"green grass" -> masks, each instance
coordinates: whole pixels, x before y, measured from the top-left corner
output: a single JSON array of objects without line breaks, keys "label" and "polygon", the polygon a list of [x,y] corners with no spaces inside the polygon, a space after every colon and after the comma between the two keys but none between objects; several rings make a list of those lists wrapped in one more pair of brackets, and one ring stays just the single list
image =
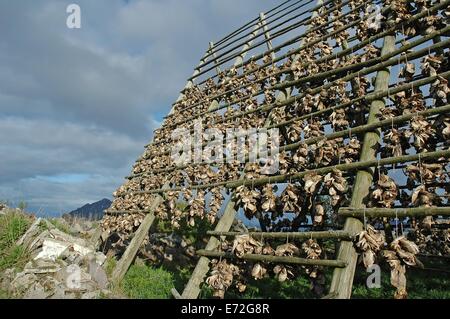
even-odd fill
[{"label": "green grass", "polygon": [[11,212],[0,217],[0,271],[3,271],[8,268],[15,267],[19,269],[23,267],[27,261],[28,257],[28,254],[24,248],[15,244],[20,237],[26,232],[31,222],[31,218],[24,214],[16,212]]},{"label": "green grass", "polygon": [[111,277],[114,269],[116,267],[117,261],[114,257],[107,257],[104,264],[105,272],[107,273],[108,277]]},{"label": "green grass", "polygon": [[[444,274],[437,272],[430,272],[425,270],[408,268],[406,273],[408,297],[410,299],[450,299],[450,277],[448,274]],[[390,271],[385,267],[382,268],[381,277],[381,288],[367,288],[365,282],[368,274],[364,270],[359,267],[356,273],[354,282],[352,298],[359,299],[392,299],[395,291],[395,288],[390,285]],[[430,267],[436,265],[434,262]],[[445,268],[443,267],[432,267],[435,268]]]},{"label": "green grass", "polygon": [[[26,232],[31,223],[31,218],[23,213],[13,211],[1,216],[0,217],[0,272],[1,272],[9,268],[14,268],[19,271],[24,267],[29,258],[29,254],[23,246],[16,245],[17,240]],[[7,291],[0,290],[0,299],[10,298],[10,297]]]},{"label": "green grass", "polygon": [[174,286],[174,281],[173,274],[161,268],[154,268],[142,265],[140,266],[134,265],[130,267],[121,284],[121,289],[128,297],[136,299],[166,299],[171,298],[171,290]]},{"label": "green grass", "polygon": [[4,215],[0,216],[0,251],[4,251],[14,245],[17,240],[25,233],[28,228],[30,224],[30,218],[24,214],[16,212],[11,212]]},{"label": "green grass", "polygon": [[[234,286],[227,291],[225,298],[254,299],[286,299],[309,298],[314,298],[314,294],[310,291],[310,282],[306,276],[300,276],[292,280],[288,280],[284,282],[279,282],[278,280],[269,277],[258,280],[251,279],[247,283],[247,287],[245,292],[240,294]],[[203,298],[212,296],[211,291],[205,287],[202,291]]]}]

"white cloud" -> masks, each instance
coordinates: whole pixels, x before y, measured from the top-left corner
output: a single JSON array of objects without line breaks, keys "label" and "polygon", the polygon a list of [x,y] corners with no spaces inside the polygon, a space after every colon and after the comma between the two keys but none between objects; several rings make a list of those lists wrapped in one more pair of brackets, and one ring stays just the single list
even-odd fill
[{"label": "white cloud", "polygon": [[[52,0],[23,0],[19,1],[1,1],[0,9],[0,199],[26,200],[35,208],[44,207],[48,212],[70,210],[89,201],[108,197],[130,171],[132,163],[141,154],[153,131],[167,112],[204,52],[209,41],[218,39],[278,2],[254,0],[147,0],[78,0],[82,13],[82,30],[70,30],[66,28],[66,6],[71,2]],[[81,175],[87,178],[65,183],[61,176]]]}]

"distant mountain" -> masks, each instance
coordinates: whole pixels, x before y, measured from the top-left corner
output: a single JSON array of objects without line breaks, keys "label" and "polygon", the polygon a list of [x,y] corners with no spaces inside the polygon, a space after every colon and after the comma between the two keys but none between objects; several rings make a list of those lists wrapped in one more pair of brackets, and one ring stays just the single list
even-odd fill
[{"label": "distant mountain", "polygon": [[83,218],[93,220],[98,220],[102,219],[103,215],[103,211],[111,206],[112,202],[108,199],[103,199],[99,201],[91,204],[87,204],[69,213],[70,217],[77,218]]}]

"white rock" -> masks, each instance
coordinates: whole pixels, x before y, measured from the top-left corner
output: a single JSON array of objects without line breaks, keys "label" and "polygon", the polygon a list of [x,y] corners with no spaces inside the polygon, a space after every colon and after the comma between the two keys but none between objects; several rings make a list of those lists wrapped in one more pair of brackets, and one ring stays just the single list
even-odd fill
[{"label": "white rock", "polygon": [[42,220],[41,218],[37,218],[24,234],[17,242],[17,243],[15,244],[20,245],[24,244],[27,239],[32,238],[38,234],[39,232],[39,226]]},{"label": "white rock", "polygon": [[80,245],[76,243],[74,243],[73,246],[74,251],[75,251],[81,255],[81,256],[85,256],[89,254],[94,252],[93,249]]},{"label": "white rock", "polygon": [[92,278],[97,284],[99,288],[104,289],[108,287],[108,280],[107,275],[104,269],[95,262],[91,262],[89,265],[89,273]]},{"label": "white rock", "polygon": [[107,258],[106,255],[105,255],[101,252],[96,252],[95,254],[95,258],[98,265],[102,266]]},{"label": "white rock", "polygon": [[81,299],[99,299],[100,295],[100,291],[91,291],[93,292],[88,292],[83,294],[81,297]]},{"label": "white rock", "polygon": [[63,242],[51,239],[45,239],[43,243],[42,249],[40,253],[33,259],[36,260],[41,259],[54,261],[63,254],[63,252],[71,246],[71,244],[66,242]]},{"label": "white rock", "polygon": [[27,273],[23,272],[17,274],[16,278],[12,281],[11,286],[11,290],[14,292],[22,293],[26,291],[33,283],[37,281],[38,277],[34,274]]},{"label": "white rock", "polygon": [[25,293],[23,296],[23,299],[45,299],[49,297],[52,293],[53,292],[47,291],[46,292],[44,288],[39,282],[35,282]]}]

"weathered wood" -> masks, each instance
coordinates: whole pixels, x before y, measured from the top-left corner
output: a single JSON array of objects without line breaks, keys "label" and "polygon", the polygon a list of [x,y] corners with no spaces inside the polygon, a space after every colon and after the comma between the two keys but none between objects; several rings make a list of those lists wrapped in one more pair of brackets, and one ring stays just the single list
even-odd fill
[{"label": "weathered wood", "polygon": [[214,48],[214,44],[215,43],[211,42],[209,44],[210,50],[208,51],[213,52],[212,55],[214,59],[214,61],[216,68],[216,73],[218,74],[222,73],[221,72],[220,66],[219,68],[217,61],[216,54],[213,50]]},{"label": "weathered wood", "polygon": [[[200,292],[200,287],[210,268],[209,265],[209,259],[205,257],[200,257],[192,274],[181,295],[181,299],[196,299]],[[234,208],[236,204],[231,196],[227,203],[223,215],[219,220],[215,228],[216,231],[229,231],[236,216],[236,212]],[[242,62],[245,56],[246,49],[251,45],[251,41],[259,30],[260,22],[254,28],[249,41],[243,46],[242,53],[235,61],[234,65],[237,65]],[[214,250],[219,244],[219,240],[214,237],[210,237],[206,246],[206,250]],[[215,107],[211,103],[210,107]]]},{"label": "weathered wood", "polygon": [[259,261],[271,263],[291,264],[304,265],[324,266],[341,268],[346,267],[346,262],[339,260],[308,259],[304,258],[295,257],[279,256],[268,255],[252,254],[246,254],[239,258],[235,255],[230,253],[216,251],[202,250],[197,250],[196,254],[203,256],[213,257],[216,258],[239,259],[253,261]]},{"label": "weathered wood", "polygon": [[172,288],[171,291],[172,296],[176,299],[181,299],[181,296],[178,291],[174,288]]},{"label": "weathered wood", "polygon": [[[339,248],[337,255],[337,259],[347,261],[347,266],[342,269],[335,269],[330,289],[330,294],[334,294],[338,299],[349,299],[352,292],[353,280],[358,256],[351,242],[341,242]],[[365,201],[369,193],[369,190],[372,184],[374,171],[374,167],[371,166],[357,172],[351,202],[351,207],[361,208],[365,206]],[[361,163],[376,159],[377,148],[380,138],[381,131],[378,129],[371,132],[366,132],[364,136],[360,159]],[[387,90],[389,86],[390,72],[389,68],[384,70],[378,71],[375,83],[375,92]],[[369,112],[368,123],[369,124],[379,121],[378,116],[382,107],[385,105],[385,101],[381,99],[372,101]],[[363,225],[359,219],[350,217],[345,220],[344,230],[350,232],[361,232]],[[381,54],[382,56],[390,53],[395,50],[395,34],[390,34],[385,37]]]},{"label": "weathered wood", "polygon": [[96,250],[99,247],[101,240],[100,241],[102,233],[103,230],[101,225],[98,225],[95,230],[93,234],[89,240],[90,242]]},{"label": "weathered wood", "polygon": [[216,236],[220,236],[233,237],[241,235],[248,235],[256,239],[278,238],[285,239],[322,239],[329,238],[345,240],[352,240],[356,235],[345,231],[323,231],[301,232],[235,232],[213,231],[207,231],[208,235]]},{"label": "weathered wood", "polygon": [[28,237],[32,237],[38,234],[39,232],[39,227],[42,220],[41,218],[37,218],[23,235],[16,243],[16,245],[22,245]]},{"label": "weathered wood", "polygon": [[[123,278],[134,260],[137,253],[149,231],[155,219],[155,215],[152,213],[148,213],[145,217],[143,221],[139,227],[127,248],[125,252],[117,264],[112,274],[112,282],[116,284],[120,283]],[[163,198],[160,196],[158,194],[152,202],[151,207],[152,212],[163,202]]]},{"label": "weathered wood", "polygon": [[259,16],[260,22],[264,32],[264,36],[267,42],[266,44],[269,51],[271,55],[272,59],[276,59],[275,52],[272,50],[273,48],[270,32],[269,34],[269,30],[267,26],[265,15],[262,11]]},{"label": "weathered wood", "polygon": [[397,218],[410,217],[438,216],[450,216],[450,207],[425,207],[403,208],[365,208],[345,207],[341,207],[338,212],[339,216],[345,217],[349,217],[362,218],[365,216],[369,218],[386,217]]}]

